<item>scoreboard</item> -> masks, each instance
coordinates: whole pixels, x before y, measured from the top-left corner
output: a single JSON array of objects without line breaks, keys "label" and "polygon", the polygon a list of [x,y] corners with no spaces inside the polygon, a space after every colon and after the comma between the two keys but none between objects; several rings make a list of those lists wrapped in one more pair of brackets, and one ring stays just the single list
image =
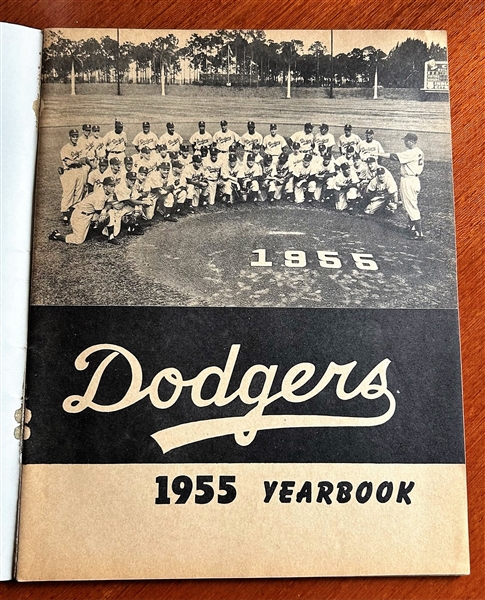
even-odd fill
[{"label": "scoreboard", "polygon": [[431,60],[424,63],[424,87],[421,89],[426,92],[441,93],[449,93],[448,72],[448,61],[439,61]]}]

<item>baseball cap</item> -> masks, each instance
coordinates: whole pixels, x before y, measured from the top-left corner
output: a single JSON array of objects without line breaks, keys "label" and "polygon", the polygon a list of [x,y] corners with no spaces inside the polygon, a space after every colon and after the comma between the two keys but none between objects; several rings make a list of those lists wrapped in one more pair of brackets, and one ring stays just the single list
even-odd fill
[{"label": "baseball cap", "polygon": [[227,126],[228,124],[229,123],[225,120],[222,120],[220,123],[221,126]]},{"label": "baseball cap", "polygon": [[350,124],[345,124],[344,129],[345,130],[350,130],[352,129],[352,125]]},{"label": "baseball cap", "polygon": [[201,126],[205,126],[205,121],[199,121],[198,124],[199,128]]},{"label": "baseball cap", "polygon": [[119,159],[115,157],[113,157],[109,160],[109,164],[112,165],[120,165],[121,163]]},{"label": "baseball cap", "polygon": [[359,153],[355,153],[352,158],[353,158],[354,161],[362,159],[361,158],[361,157]]},{"label": "baseball cap", "polygon": [[375,157],[371,156],[369,156],[366,160],[367,163],[376,162],[377,162]]},{"label": "baseball cap", "polygon": [[123,121],[119,120],[121,119],[116,118],[115,119],[114,123],[117,124],[123,125]]},{"label": "baseball cap", "polygon": [[270,164],[272,161],[272,156],[270,155],[265,155],[264,159],[264,163],[266,164]]},{"label": "baseball cap", "polygon": [[275,123],[271,123],[269,127],[270,131],[271,130],[277,129],[277,125]]},{"label": "baseball cap", "polygon": [[354,151],[354,147],[352,145],[348,145],[346,148],[346,152],[349,153],[353,153]]},{"label": "baseball cap", "polygon": [[305,129],[309,128],[313,128],[313,124],[309,122],[305,123],[304,127]]},{"label": "baseball cap", "polygon": [[202,156],[207,156],[208,152],[208,150],[207,146],[203,146],[200,148],[200,152]]},{"label": "baseball cap", "polygon": [[323,122],[320,126],[320,129],[327,129],[328,131],[329,127],[328,124],[324,123]]},{"label": "baseball cap", "polygon": [[230,153],[228,158],[229,158],[230,163],[231,162],[233,162],[237,161],[237,157],[236,154],[232,153]]},{"label": "baseball cap", "polygon": [[150,122],[146,121],[142,123],[142,127],[145,127],[150,126]]},{"label": "baseball cap", "polygon": [[341,164],[341,168],[342,170],[345,169],[350,169],[350,167],[349,163],[345,162]]},{"label": "baseball cap", "polygon": [[234,143],[229,147],[229,151],[235,153],[237,149],[237,144]]},{"label": "baseball cap", "polygon": [[83,124],[82,126],[82,130],[85,131],[91,131],[92,127],[90,124]]},{"label": "baseball cap", "polygon": [[182,144],[180,147],[181,151],[184,152],[188,152],[189,150],[189,146],[186,144]]},{"label": "baseball cap", "polygon": [[143,153],[150,153],[151,150],[149,146],[145,146],[141,148],[140,152]]},{"label": "baseball cap", "polygon": [[79,136],[79,131],[76,129],[71,129],[69,132],[69,136]]},{"label": "baseball cap", "polygon": [[286,162],[287,160],[287,155],[285,153],[281,153],[278,158],[278,162],[282,164]]},{"label": "baseball cap", "polygon": [[138,173],[147,174],[148,174],[148,168],[144,166],[141,166],[138,171]]},{"label": "baseball cap", "polygon": [[133,181],[136,180],[137,174],[135,172],[131,171],[126,173],[126,178]]},{"label": "baseball cap", "polygon": [[103,179],[103,185],[108,185],[115,186],[116,184],[115,179],[111,177],[107,177]]},{"label": "baseball cap", "polygon": [[92,127],[92,131],[100,131],[100,126],[98,125],[93,125]]},{"label": "baseball cap", "polygon": [[212,146],[210,149],[210,154],[213,155],[217,155],[218,153],[218,149],[216,147]]},{"label": "baseball cap", "polygon": [[125,164],[130,162],[133,163],[133,157],[131,156],[127,156],[123,159]]},{"label": "baseball cap", "polygon": [[166,125],[167,129],[169,127],[174,127],[174,123],[172,122],[167,122]]},{"label": "baseball cap", "polygon": [[416,134],[412,133],[407,133],[402,139],[406,141],[409,140],[415,142],[417,142],[418,138]]},{"label": "baseball cap", "polygon": [[248,121],[248,122],[247,126],[250,127],[255,127],[255,123],[252,121]]},{"label": "baseball cap", "polygon": [[293,142],[292,147],[294,149],[299,149],[300,147],[300,143],[298,142]]},{"label": "baseball cap", "polygon": [[332,154],[330,153],[325,153],[323,157],[325,161],[326,160],[331,160],[332,158]]},{"label": "baseball cap", "polygon": [[172,164],[168,161],[162,161],[160,164],[161,167],[170,167],[171,165]]},{"label": "baseball cap", "polygon": [[385,173],[385,169],[382,167],[378,167],[375,174],[380,175]]},{"label": "baseball cap", "polygon": [[200,155],[194,155],[192,159],[192,162],[195,163],[201,163],[202,160]]},{"label": "baseball cap", "polygon": [[305,154],[304,157],[304,162],[310,162],[312,159],[312,155],[310,154]]},{"label": "baseball cap", "polygon": [[172,167],[178,169],[183,169],[183,165],[184,166],[180,161],[175,160],[172,164]]},{"label": "baseball cap", "polygon": [[370,129],[368,129],[364,132],[367,134],[372,134],[372,135],[374,134],[374,130]]},{"label": "baseball cap", "polygon": [[108,165],[108,159],[103,157],[99,159],[99,165]]},{"label": "baseball cap", "polygon": [[255,159],[255,155],[253,153],[249,153],[247,157],[247,161],[254,161]]},{"label": "baseball cap", "polygon": [[165,150],[165,151],[167,150],[167,146],[166,144],[162,144],[158,147],[160,147],[160,150]]}]

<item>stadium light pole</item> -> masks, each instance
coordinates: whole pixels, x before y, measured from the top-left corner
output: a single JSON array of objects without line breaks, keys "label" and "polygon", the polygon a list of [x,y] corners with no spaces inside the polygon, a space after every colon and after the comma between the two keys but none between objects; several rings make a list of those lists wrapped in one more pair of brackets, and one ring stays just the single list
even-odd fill
[{"label": "stadium light pole", "polygon": [[331,75],[330,83],[329,98],[332,99],[334,98],[333,91],[334,72],[333,55],[333,30],[331,30],[331,43],[330,64],[330,71],[331,69],[330,77]]},{"label": "stadium light pole", "polygon": [[121,95],[120,80],[120,74],[119,63],[120,51],[119,30],[119,28],[117,28],[117,50],[116,61],[117,81],[117,95],[119,96]]}]

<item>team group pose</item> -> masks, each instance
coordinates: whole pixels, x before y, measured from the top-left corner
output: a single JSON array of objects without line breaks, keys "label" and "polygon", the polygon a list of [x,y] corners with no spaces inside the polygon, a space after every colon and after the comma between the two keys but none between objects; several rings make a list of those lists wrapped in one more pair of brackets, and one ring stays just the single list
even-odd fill
[{"label": "team group pose", "polygon": [[[352,125],[346,124],[337,141],[325,123],[317,127],[308,121],[288,139],[279,134],[277,124],[271,123],[265,133],[258,132],[254,121],[247,122],[247,131],[240,135],[230,129],[227,120],[220,121],[220,129],[213,135],[207,131],[205,121],[199,121],[197,130],[186,142],[177,131],[173,122],[167,122],[165,131],[158,137],[147,120],[141,124],[141,130],[132,141],[133,154],[128,155],[129,143],[122,122],[116,118],[113,129],[101,138],[99,125],[85,124],[69,131],[69,141],[61,148],[59,173],[62,187],[61,220],[73,230],[66,234],[55,229],[48,239],[82,245],[91,229],[97,229],[113,245],[119,245],[118,237],[123,229],[129,235],[143,235],[145,225],[149,225],[158,213],[165,221],[176,222],[180,218],[219,203],[230,207],[238,203],[282,202],[305,203],[337,211],[368,216],[394,213],[402,204],[408,217],[408,229],[411,240],[424,240],[418,201],[424,156],[415,133],[407,133],[403,139],[406,151],[386,153],[371,128],[361,137],[353,132]],[[379,163],[380,157],[400,162],[400,181],[399,190],[391,172]]]}]

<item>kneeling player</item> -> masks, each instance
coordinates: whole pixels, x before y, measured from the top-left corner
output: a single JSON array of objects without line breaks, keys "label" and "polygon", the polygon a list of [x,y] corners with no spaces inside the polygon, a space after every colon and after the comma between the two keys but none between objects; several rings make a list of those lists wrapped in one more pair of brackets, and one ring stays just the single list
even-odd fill
[{"label": "kneeling player", "polygon": [[349,214],[355,210],[359,194],[358,190],[359,178],[347,162],[341,163],[341,169],[334,178],[334,186],[337,192],[336,210],[341,211],[348,210]]},{"label": "kneeling player", "polygon": [[238,180],[240,185],[243,201],[251,201],[258,202],[260,191],[260,186],[262,175],[261,167],[255,163],[255,157],[253,153],[249,153],[247,156],[247,160],[246,165],[241,165],[238,175]]},{"label": "kneeling player", "polygon": [[308,153],[304,155],[302,163],[295,168],[293,180],[294,186],[294,193],[295,203],[301,203],[305,201],[309,202],[313,201],[316,188],[316,184],[311,165],[312,155]]},{"label": "kneeling player", "polygon": [[364,214],[372,215],[381,210],[385,210],[389,213],[393,213],[397,210],[398,194],[396,183],[391,173],[382,167],[378,167],[376,175],[369,183],[367,187],[367,194],[370,201],[364,210]]},{"label": "kneeling player", "polygon": [[230,153],[228,163],[223,165],[221,168],[221,178],[223,183],[222,190],[222,201],[228,205],[232,204],[240,199],[240,194],[241,188],[238,179],[238,175],[240,168],[240,164],[235,153]]}]

